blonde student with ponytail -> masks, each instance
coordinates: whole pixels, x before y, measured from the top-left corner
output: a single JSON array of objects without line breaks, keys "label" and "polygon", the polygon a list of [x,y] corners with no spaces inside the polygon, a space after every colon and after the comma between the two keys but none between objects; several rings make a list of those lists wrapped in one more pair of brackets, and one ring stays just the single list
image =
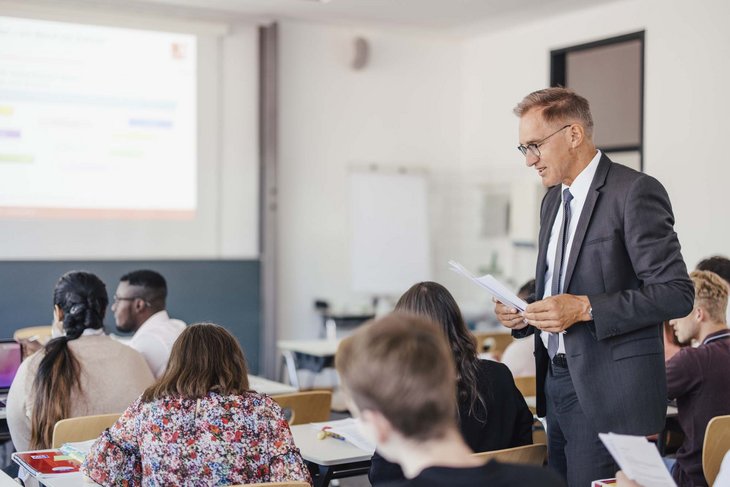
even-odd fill
[{"label": "blonde student with ponytail", "polygon": [[153,382],[153,377],[143,357],[136,351],[113,340],[104,333],[103,322],[109,300],[104,283],[93,273],[72,270],[60,277],[53,292],[53,338],[45,346],[22,363],[10,389],[7,404],[7,421],[15,448],[19,451],[50,448],[54,424],[61,419],[89,415],[122,412]]}]

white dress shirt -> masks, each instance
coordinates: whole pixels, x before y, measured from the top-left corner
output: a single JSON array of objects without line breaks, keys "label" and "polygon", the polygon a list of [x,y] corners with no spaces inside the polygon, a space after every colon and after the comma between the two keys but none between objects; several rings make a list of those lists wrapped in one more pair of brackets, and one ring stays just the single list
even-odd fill
[{"label": "white dress shirt", "polygon": [[[583,207],[587,197],[590,186],[594,178],[601,155],[601,151],[597,151],[593,159],[579,174],[570,186],[562,184],[561,193],[568,187],[573,198],[570,202],[571,218],[569,224],[567,236],[567,243],[562,262],[563,267],[561,277],[560,288],[563,289],[566,268],[572,248],[573,240]],[[550,296],[552,289],[552,283],[558,240],[563,218],[563,205],[561,197],[561,204],[552,227],[547,250],[547,269],[544,276],[544,293],[543,298]],[[566,353],[562,332],[559,337],[559,344],[557,353]],[[547,350],[549,332],[541,332],[541,338]]]},{"label": "white dress shirt", "polygon": [[184,329],[186,325],[183,321],[170,318],[165,309],[156,313],[146,320],[135,333],[133,337],[127,344],[139,352],[143,356],[155,378],[158,379],[165,371],[173,344]]}]

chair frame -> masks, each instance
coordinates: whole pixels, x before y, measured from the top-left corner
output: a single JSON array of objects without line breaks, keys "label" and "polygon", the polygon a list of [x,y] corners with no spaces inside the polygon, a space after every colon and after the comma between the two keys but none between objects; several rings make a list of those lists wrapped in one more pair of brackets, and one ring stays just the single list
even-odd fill
[{"label": "chair frame", "polygon": [[725,455],[730,449],[730,415],[713,417],[708,423],[705,432],[702,454],[702,465],[705,478],[709,485],[713,485],[719,472],[722,461]]},{"label": "chair frame", "polygon": [[510,333],[496,332],[471,331],[476,348],[478,354],[483,352],[484,342],[490,339],[493,343],[488,352],[497,358],[501,356],[508,345],[514,341],[514,339]]},{"label": "chair frame", "polygon": [[547,446],[543,443],[534,444],[521,446],[498,450],[475,453],[472,455],[485,461],[496,460],[505,463],[509,463],[529,465],[536,465],[541,466],[545,463],[547,455]]},{"label": "chair frame", "polygon": [[292,415],[289,421],[290,425],[327,421],[330,415],[332,400],[332,392],[328,390],[316,390],[312,391],[304,391],[288,394],[272,396],[272,399],[278,403],[283,409],[289,409]]},{"label": "chair frame", "polygon": [[120,418],[123,413],[115,413],[75,417],[61,420],[56,423],[53,431],[52,448],[58,448],[65,443],[90,440],[99,437],[104,430],[112,426]]}]

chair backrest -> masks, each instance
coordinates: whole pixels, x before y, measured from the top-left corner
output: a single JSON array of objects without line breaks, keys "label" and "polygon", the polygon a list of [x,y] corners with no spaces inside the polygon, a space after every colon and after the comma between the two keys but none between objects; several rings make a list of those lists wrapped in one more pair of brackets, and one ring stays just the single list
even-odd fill
[{"label": "chair backrest", "polygon": [[713,417],[707,425],[703,444],[702,462],[705,479],[712,486],[718,474],[724,456],[730,449],[730,415]]},{"label": "chair backrest", "polygon": [[287,482],[282,482],[260,483],[238,484],[227,486],[230,487],[272,487],[276,486],[281,487],[311,487],[309,483],[302,481],[291,481]]},{"label": "chair backrest", "polygon": [[543,465],[546,459],[547,448],[544,443],[527,445],[499,450],[476,453],[473,455],[486,461],[495,460],[506,463],[510,463],[536,465]]},{"label": "chair backrest", "polygon": [[524,376],[520,377],[514,377],[515,384],[517,388],[524,397],[532,396],[536,396],[536,376]]},{"label": "chair backrest", "polygon": [[52,338],[52,328],[49,324],[44,326],[35,326],[17,329],[13,335],[13,339],[21,345],[22,354],[23,360],[46,344]]},{"label": "chair backrest", "polygon": [[110,427],[118,420],[122,413],[114,413],[112,414],[107,414],[86,416],[64,419],[57,422],[54,427],[52,443],[52,448],[58,448],[65,443],[72,442],[85,441],[99,437],[104,430]]},{"label": "chair backrest", "polygon": [[495,332],[472,332],[476,347],[477,353],[481,353],[487,348],[490,353],[497,358],[501,357],[502,354],[506,348],[514,339],[509,333]]},{"label": "chair backrest", "polygon": [[290,412],[290,416],[288,420],[291,425],[325,421],[329,420],[332,397],[331,391],[308,391],[289,394],[279,395],[272,397],[284,410]]}]

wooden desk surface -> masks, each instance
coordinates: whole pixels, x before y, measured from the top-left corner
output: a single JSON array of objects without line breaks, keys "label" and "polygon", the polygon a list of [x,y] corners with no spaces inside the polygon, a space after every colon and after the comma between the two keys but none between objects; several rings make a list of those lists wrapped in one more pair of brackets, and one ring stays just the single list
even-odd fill
[{"label": "wooden desk surface", "polygon": [[327,466],[366,461],[371,459],[373,453],[358,448],[347,442],[331,438],[326,438],[322,440],[317,439],[317,430],[309,424],[293,425],[290,428],[296,445],[299,449],[304,460],[320,465]]},{"label": "wooden desk surface", "polygon": [[281,340],[277,342],[277,345],[280,350],[284,350],[319,357],[331,357],[335,356],[340,340],[330,340],[322,339],[320,340]]}]

